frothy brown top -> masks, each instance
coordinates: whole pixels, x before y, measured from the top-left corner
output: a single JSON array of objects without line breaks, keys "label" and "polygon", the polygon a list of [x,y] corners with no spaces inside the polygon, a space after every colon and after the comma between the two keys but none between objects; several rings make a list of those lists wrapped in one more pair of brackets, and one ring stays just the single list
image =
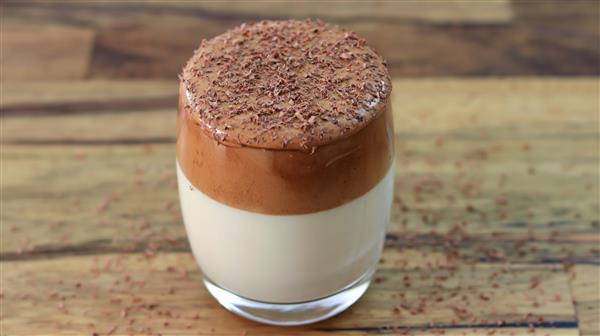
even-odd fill
[{"label": "frothy brown top", "polygon": [[383,59],[366,45],[365,41],[353,32],[318,21],[290,21],[263,21],[249,25],[245,24],[207,41],[203,41],[183,70],[181,78],[191,115],[202,129],[220,143],[231,146],[242,146],[271,149],[313,151],[318,147],[348,137],[364,128],[382,112],[391,89],[390,79]]},{"label": "frothy brown top", "polygon": [[314,21],[265,21],[252,25],[243,25],[209,41],[204,41],[184,69],[181,78],[177,128],[177,158],[183,172],[193,187],[221,203],[240,209],[259,213],[279,215],[312,213],[340,206],[368,192],[385,176],[393,160],[393,122],[389,102],[390,80],[383,60],[353,33],[337,27]]}]

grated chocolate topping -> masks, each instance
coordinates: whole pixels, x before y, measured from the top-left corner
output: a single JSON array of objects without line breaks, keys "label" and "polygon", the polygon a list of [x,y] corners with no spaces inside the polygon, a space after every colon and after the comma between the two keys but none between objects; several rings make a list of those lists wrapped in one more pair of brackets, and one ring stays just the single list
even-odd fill
[{"label": "grated chocolate topping", "polygon": [[244,24],[210,40],[204,40],[184,68],[180,77],[188,102],[186,109],[215,140],[226,145],[276,149],[293,149],[313,151],[319,146],[350,136],[363,128],[384,110],[391,88],[391,82],[384,60],[366,44],[365,40],[348,30],[319,21],[305,20],[289,20],[285,21],[263,21],[252,24]]}]

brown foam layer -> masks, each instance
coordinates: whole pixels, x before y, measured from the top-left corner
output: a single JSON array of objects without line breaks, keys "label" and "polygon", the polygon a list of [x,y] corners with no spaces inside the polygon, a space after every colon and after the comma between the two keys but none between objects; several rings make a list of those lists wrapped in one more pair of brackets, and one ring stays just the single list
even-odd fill
[{"label": "brown foam layer", "polygon": [[266,21],[238,27],[201,44],[182,71],[181,78],[177,133],[177,157],[182,170],[194,187],[216,200],[236,208],[265,214],[303,214],[334,208],[365,194],[383,178],[390,166],[393,154],[392,117],[388,102],[391,85],[385,62],[353,32],[316,21]]},{"label": "brown foam layer", "polygon": [[381,180],[390,167],[393,156],[393,142],[392,115],[389,107],[385,109],[363,129],[344,139],[320,147],[313,153],[295,150],[278,150],[224,145],[206,134],[187,105],[183,86],[181,86],[178,114],[177,131],[177,155],[178,161],[185,175],[194,187],[217,201],[236,208],[266,214],[304,214],[333,208],[350,201],[366,193]]},{"label": "brown foam layer", "polygon": [[185,88],[190,108],[203,130],[222,143],[234,146],[247,146],[259,148],[312,150],[316,147],[342,139],[366,127],[385,107],[384,103],[391,90],[391,84],[384,60],[353,32],[318,21],[263,21],[253,24],[240,26],[201,44],[184,68],[180,77]]}]

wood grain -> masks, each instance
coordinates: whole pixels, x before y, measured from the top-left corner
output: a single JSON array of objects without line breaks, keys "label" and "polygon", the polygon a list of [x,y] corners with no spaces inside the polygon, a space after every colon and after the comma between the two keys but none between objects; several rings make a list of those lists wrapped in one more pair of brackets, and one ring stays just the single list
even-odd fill
[{"label": "wood grain", "polygon": [[[97,332],[104,334],[113,329],[114,335],[157,333],[183,335],[281,334],[281,329],[258,324],[225,312],[201,286],[201,274],[189,253],[164,253],[150,258],[140,254],[79,257],[66,257],[58,259],[21,262],[1,262],[5,272],[3,294],[3,329],[9,335],[29,335],[40,330],[51,330],[54,335]],[[454,269],[435,268],[407,269],[391,266],[381,269],[376,276],[377,280],[364,298],[344,314],[331,320],[304,328],[286,328],[286,334],[308,335],[329,333],[342,334],[367,334],[383,332],[442,329],[452,324],[452,330],[471,334],[469,329],[487,327],[510,331],[527,330],[530,323],[541,334],[573,334],[576,323],[566,275],[560,267],[548,266],[475,264]]]},{"label": "wood grain", "polygon": [[317,6],[313,1],[307,0],[292,2],[247,2],[231,0],[216,2],[189,2],[170,4],[147,1],[143,4],[148,7],[159,7],[167,11],[171,9],[182,9],[192,12],[201,12],[209,16],[224,17],[255,17],[284,18],[289,17],[300,18],[319,16],[326,18],[345,21],[360,20],[411,21],[435,23],[480,23],[495,24],[509,22],[514,17],[511,5],[509,0],[495,0],[476,3],[464,0],[432,1],[406,2],[394,2],[378,0],[365,3],[354,1],[346,1],[347,7],[341,1],[321,1]]},{"label": "wood grain", "polygon": [[350,21],[359,20],[419,21],[437,23],[484,23],[493,24],[509,22],[514,16],[510,0],[493,0],[477,3],[466,0],[449,0],[441,2],[433,0],[414,2],[410,1],[400,2],[395,2],[376,0],[367,4],[356,1],[322,1],[317,4],[308,0],[302,0],[291,3],[283,1],[253,2],[230,0],[215,2],[159,2],[151,0],[141,0],[134,3],[130,2],[113,3],[101,2],[93,2],[82,4],[68,4],[58,1],[43,1],[33,0],[24,5],[20,4],[16,1],[8,1],[8,5],[22,7],[30,9],[36,8],[48,8],[66,10],[87,8],[99,10],[103,10],[116,8],[128,12],[135,8],[140,12],[197,16],[213,16],[219,18],[235,17],[244,18],[258,18],[262,17],[275,18],[283,18],[287,17],[300,18],[319,16]]},{"label": "wood grain", "polygon": [[173,81],[156,81],[122,80],[116,81],[95,80],[91,81],[72,81],[8,82],[3,85],[3,96],[0,105],[1,116],[26,115],[58,115],[93,112],[99,113],[104,112],[145,110],[161,108],[172,108],[177,101],[177,83]]},{"label": "wood grain", "polygon": [[[426,252],[460,252],[463,259],[474,260],[559,263],[563,261],[598,263],[600,258],[598,228],[598,144],[593,121],[598,119],[594,109],[597,80],[500,80],[395,80],[393,100],[397,138],[397,199],[387,245],[394,248],[414,245]],[[174,86],[167,83],[149,83],[146,91],[140,83],[116,83],[120,96],[106,94],[109,82],[56,84],[71,95],[37,97],[36,92],[44,91],[41,83],[31,94],[29,102],[24,96],[7,99],[14,110],[29,105],[53,104],[79,105],[83,100],[94,100],[110,108],[101,113],[46,116],[13,115],[2,119],[2,141],[4,209],[2,216],[2,258],[13,259],[77,253],[140,252],[147,249],[187,251],[185,233],[180,222],[173,167],[174,110],[110,111],[111,101],[131,97],[138,92],[146,92],[145,98],[166,96]],[[497,204],[498,198],[507,199],[505,206]],[[72,91],[67,88],[78,86],[87,87]],[[34,225],[38,230],[25,230]]]},{"label": "wood grain", "polygon": [[[532,333],[554,335],[597,334],[598,278],[600,231],[598,112],[597,107],[598,79],[512,79],[394,79],[393,110],[395,115],[397,179],[393,214],[384,252],[373,287],[361,301],[340,317],[306,328],[286,329],[286,335],[446,334],[453,335],[518,335]],[[52,82],[33,84],[12,84],[3,92],[0,140],[2,210],[0,214],[0,261],[2,282],[0,324],[7,335],[94,333],[122,335],[158,332],[165,334],[278,335],[282,330],[252,323],[227,313],[215,303],[200,285],[200,274],[191,257],[179,213],[174,174],[174,124],[173,81],[94,81],[86,82]]]},{"label": "wood grain", "polygon": [[92,51],[94,40],[94,31],[88,28],[52,24],[36,25],[3,23],[0,35],[2,40],[2,56],[0,60],[0,80],[27,80],[45,78],[51,78],[56,80],[65,79],[82,79],[89,74]]},{"label": "wood grain", "polygon": [[[173,169],[174,152],[171,144],[120,146],[53,146],[2,146],[4,210],[2,217],[2,256],[14,258],[21,254],[44,254],[80,252],[99,253],[106,251],[142,251],[146,249],[186,249],[185,234],[180,221]],[[485,173],[492,166],[505,162],[508,172],[518,168],[518,172],[509,175],[503,188],[496,187],[503,171],[470,175],[491,181],[474,195],[467,198],[460,196],[461,185],[452,186],[455,174],[452,168],[430,169],[425,162],[412,164],[409,171],[398,168],[398,194],[410,210],[402,211],[400,206],[395,207],[388,246],[416,245],[425,249],[444,250],[449,234],[468,259],[487,257],[493,261],[528,259],[559,263],[563,260],[599,263],[597,227],[592,223],[597,216],[597,202],[593,194],[599,186],[592,181],[595,165],[591,162],[571,171],[563,171],[558,163],[555,168],[549,167],[532,178],[527,172],[529,164],[506,163],[506,158],[521,152],[517,149],[477,167]],[[423,194],[424,201],[418,202],[412,198],[415,183],[402,183],[403,180],[414,181],[430,180],[435,175],[438,182],[448,184],[447,192],[456,195],[454,204],[448,204],[445,194]],[[496,200],[499,194],[509,199],[506,218],[498,217]],[[429,153],[430,141],[406,142],[413,148],[421,147],[423,152],[412,157]],[[570,150],[551,142],[545,150]],[[464,211],[468,204],[477,208],[476,212]],[[464,149],[471,145],[458,142],[456,147]],[[455,147],[451,141],[447,141],[446,148]],[[532,142],[538,152],[542,146]],[[530,209],[535,209],[533,219],[529,214]],[[491,240],[499,243],[489,247]],[[584,190],[589,183],[591,190]]]},{"label": "wood grain", "polygon": [[[565,79],[555,78],[500,78],[478,79],[411,78],[401,79],[395,78],[393,82],[392,102],[396,115],[394,127],[397,133],[404,137],[450,137],[466,139],[481,138],[485,140],[521,136],[542,137],[569,133],[589,135],[595,132],[599,119],[596,102],[600,81],[596,78]],[[137,119],[136,124],[151,124],[162,128],[155,133],[142,129],[131,128],[113,133],[115,137],[127,135],[140,137],[161,135],[174,129],[174,119],[166,115],[175,112],[177,81],[150,80],[92,80],[88,81],[52,81],[32,83],[8,82],[3,89],[3,98],[0,104],[2,116],[19,116],[68,114],[59,111],[66,109],[76,116],[39,118],[39,123],[28,122],[29,118],[8,118],[3,120],[4,133],[1,138],[3,142],[17,142],[21,139],[58,140],[70,132],[70,127],[86,123],[86,118],[77,118],[78,112],[94,112],[112,114],[119,112],[130,112],[125,124],[132,125],[137,112],[156,113],[154,117]],[[99,137],[104,134],[82,130],[80,136]],[[145,101],[164,101],[158,106],[148,107]],[[130,102],[128,107],[119,109],[114,102]],[[46,126],[62,125],[59,131]],[[86,106],[96,104],[92,110]]]},{"label": "wood grain", "polygon": [[570,284],[578,320],[579,328],[582,336],[593,335],[600,335],[600,267],[591,265],[575,265],[569,268],[569,280]]},{"label": "wood grain", "polygon": [[[23,25],[65,25],[93,30],[96,36],[91,61],[91,76],[95,78],[174,78],[202,38],[210,38],[243,22],[270,18],[305,17],[309,16],[340,24],[356,31],[387,58],[391,70],[394,75],[412,76],[527,75],[600,75],[598,63],[598,3],[594,1],[552,1],[489,1],[483,2],[461,1],[442,2],[388,1],[365,4],[358,2],[335,3],[241,2],[234,5],[230,2],[163,4],[150,1],[144,4],[76,2],[3,2],[4,19],[8,22]],[[41,70],[45,66],[41,59],[26,64],[33,69]],[[39,79],[51,77],[39,70]]]}]

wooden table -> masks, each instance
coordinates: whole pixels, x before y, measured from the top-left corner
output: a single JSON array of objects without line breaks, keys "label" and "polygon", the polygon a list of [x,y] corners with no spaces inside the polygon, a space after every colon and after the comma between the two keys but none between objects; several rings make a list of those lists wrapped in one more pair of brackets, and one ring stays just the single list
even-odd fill
[{"label": "wooden table", "polygon": [[509,79],[394,79],[393,104],[395,117],[397,177],[393,214],[384,252],[372,287],[356,305],[336,318],[302,328],[279,328],[262,325],[237,317],[219,306],[201,285],[201,274],[189,251],[178,205],[174,165],[175,81],[102,80],[12,84],[3,88],[1,150],[1,320],[1,335],[77,334],[250,335],[476,334],[599,335],[600,289],[598,78],[513,78]]}]

